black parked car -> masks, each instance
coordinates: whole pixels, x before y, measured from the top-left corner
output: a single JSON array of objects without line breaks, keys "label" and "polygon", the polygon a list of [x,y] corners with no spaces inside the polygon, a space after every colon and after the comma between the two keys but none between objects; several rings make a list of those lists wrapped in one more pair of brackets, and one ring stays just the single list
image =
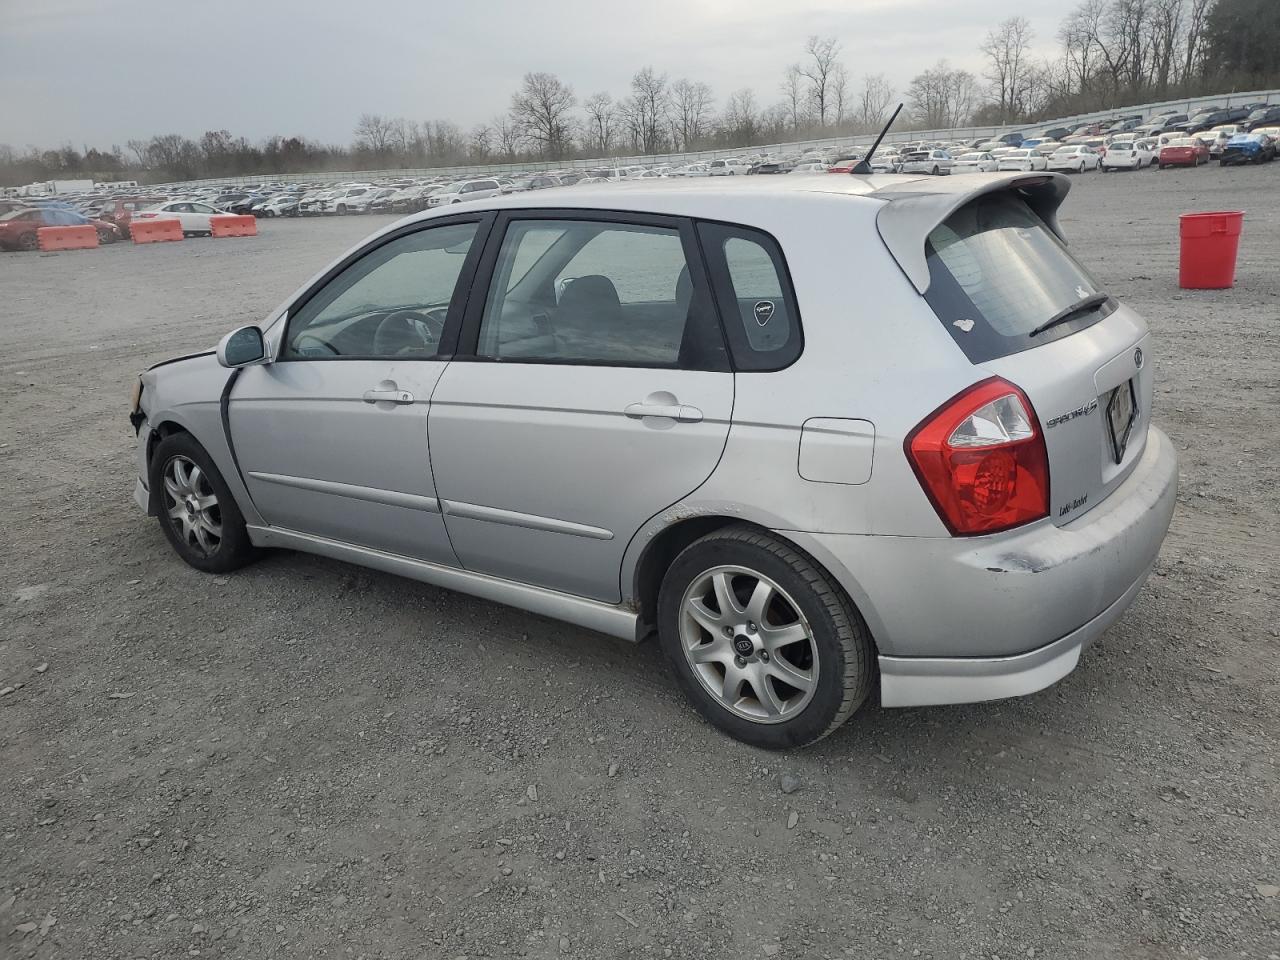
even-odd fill
[{"label": "black parked car", "polygon": [[252,211],[252,207],[268,198],[266,195],[252,194],[247,194],[240,198],[232,201],[221,208],[233,214],[241,215],[250,214]]},{"label": "black parked car", "polygon": [[1250,131],[1258,127],[1280,125],[1280,104],[1259,107],[1250,112],[1244,123],[1245,129]]}]

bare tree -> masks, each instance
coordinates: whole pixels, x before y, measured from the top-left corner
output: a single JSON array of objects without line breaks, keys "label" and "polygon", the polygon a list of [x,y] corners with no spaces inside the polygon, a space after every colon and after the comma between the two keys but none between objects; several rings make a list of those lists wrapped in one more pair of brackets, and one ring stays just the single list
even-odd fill
[{"label": "bare tree", "polygon": [[972,112],[976,91],[976,85],[973,75],[963,69],[953,69],[945,59],[938,61],[934,66],[913,78],[908,93],[916,121],[928,129],[943,129],[961,126]]},{"label": "bare tree", "polygon": [[757,136],[759,124],[759,113],[754,94],[750,88],[743,88],[730,95],[726,104],[722,121],[723,132],[728,136],[734,145],[743,146],[750,144]]},{"label": "bare tree", "polygon": [[697,82],[682,78],[671,86],[671,120],[674,140],[678,142],[681,149],[689,150],[706,136],[711,121],[713,96],[710,86],[704,82]]},{"label": "bare tree", "polygon": [[525,73],[520,89],[513,95],[510,113],[511,118],[522,130],[526,138],[536,149],[541,156],[548,159],[560,159],[568,152],[570,137],[569,115],[576,101],[571,89],[553,74],[542,72]]},{"label": "bare tree", "polygon": [[484,161],[489,159],[492,153],[493,137],[493,130],[489,125],[481,123],[477,125],[472,129],[469,140],[469,151],[472,158],[478,161]]},{"label": "bare tree", "polygon": [[365,113],[360,116],[355,129],[356,146],[379,156],[385,154],[392,140],[396,123],[394,119],[375,114]]},{"label": "bare tree", "polygon": [[808,59],[799,66],[800,73],[809,83],[810,98],[816,112],[819,125],[826,127],[831,103],[833,73],[836,67],[841,44],[834,38],[823,38],[813,35],[806,42],[805,49]]},{"label": "bare tree", "polygon": [[147,151],[148,146],[147,141],[136,139],[129,139],[126,145],[136,158],[136,165],[141,168],[146,168],[148,160]]},{"label": "bare tree", "polygon": [[864,127],[877,130],[884,125],[888,108],[892,101],[894,92],[883,74],[868,74],[863,77],[863,86],[859,100],[856,121]]},{"label": "bare tree", "polygon": [[670,107],[670,97],[667,74],[655,74],[652,68],[646,66],[636,73],[631,82],[632,93],[623,106],[622,113],[631,135],[633,146],[643,154],[652,154],[659,152],[665,141],[667,130],[667,120]]},{"label": "bare tree", "polygon": [[611,96],[606,92],[598,92],[586,98],[583,103],[586,119],[585,125],[584,148],[598,152],[602,157],[608,154],[616,131],[617,109]]},{"label": "bare tree", "polygon": [[792,130],[799,130],[805,117],[807,103],[809,98],[806,88],[806,81],[798,64],[792,64],[786,69],[781,87]]},{"label": "bare tree", "polygon": [[1209,15],[1213,8],[1216,0],[1191,0],[1191,5],[1187,17],[1182,78],[1184,85],[1198,72],[1203,73],[1205,36]]},{"label": "bare tree", "polygon": [[497,116],[490,123],[496,149],[502,159],[509,161],[514,160],[518,152],[523,136],[521,128],[508,116]]},{"label": "bare tree", "polygon": [[848,75],[844,65],[837,63],[832,73],[830,85],[830,94],[833,111],[833,121],[836,126],[842,125],[845,121],[848,109],[850,96]]},{"label": "bare tree", "polygon": [[1015,121],[1024,111],[1027,86],[1031,67],[1030,46],[1032,31],[1028,20],[1021,16],[1012,16],[988,33],[980,49],[989,61],[985,77],[989,81],[998,106],[1001,123]]}]

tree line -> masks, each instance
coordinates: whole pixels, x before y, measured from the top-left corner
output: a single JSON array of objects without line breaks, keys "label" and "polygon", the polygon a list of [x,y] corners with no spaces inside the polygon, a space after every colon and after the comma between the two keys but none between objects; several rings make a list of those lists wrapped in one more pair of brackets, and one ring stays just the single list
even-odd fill
[{"label": "tree line", "polygon": [[79,177],[164,181],[233,176],[275,176],[343,170],[405,168],[673,153],[876,132],[900,95],[910,107],[901,128],[930,129],[1022,123],[1150,101],[1280,85],[1280,0],[1084,0],[1060,23],[1056,55],[1038,60],[1032,56],[1033,33],[1027,19],[1014,15],[988,32],[980,46],[984,66],[979,74],[939,61],[914,77],[899,95],[882,74],[854,75],[856,60],[837,37],[810,36],[767,100],[751,87],[733,91],[720,100],[707,82],[640,68],[623,92],[595,91],[580,98],[568,83],[550,72],[527,72],[504,112],[467,129],[445,118],[422,121],[371,113],[360,116],[348,145],[326,145],[301,136],[274,136],[255,143],[224,130],[207,132],[197,140],[172,133],[105,149],[64,147],[20,151],[0,143],[0,185]]}]

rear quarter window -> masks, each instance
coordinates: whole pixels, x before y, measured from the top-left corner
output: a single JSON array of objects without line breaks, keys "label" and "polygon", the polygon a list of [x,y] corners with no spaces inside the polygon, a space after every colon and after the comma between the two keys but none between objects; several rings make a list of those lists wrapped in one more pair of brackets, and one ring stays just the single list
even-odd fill
[{"label": "rear quarter window", "polygon": [[782,369],[797,360],[803,348],[802,330],[794,291],[782,252],[774,239],[763,232],[743,227],[703,222],[698,225],[699,236],[707,258],[714,288],[735,368],[744,371],[765,371]]}]

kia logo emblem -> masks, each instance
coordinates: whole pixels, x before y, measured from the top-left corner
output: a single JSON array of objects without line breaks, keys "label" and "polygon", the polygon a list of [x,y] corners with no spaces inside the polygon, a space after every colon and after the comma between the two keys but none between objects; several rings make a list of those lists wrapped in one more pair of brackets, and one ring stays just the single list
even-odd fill
[{"label": "kia logo emblem", "polygon": [[1144,363],[1144,355],[1141,348],[1136,348],[1133,357],[1136,369],[1141,369]]}]

